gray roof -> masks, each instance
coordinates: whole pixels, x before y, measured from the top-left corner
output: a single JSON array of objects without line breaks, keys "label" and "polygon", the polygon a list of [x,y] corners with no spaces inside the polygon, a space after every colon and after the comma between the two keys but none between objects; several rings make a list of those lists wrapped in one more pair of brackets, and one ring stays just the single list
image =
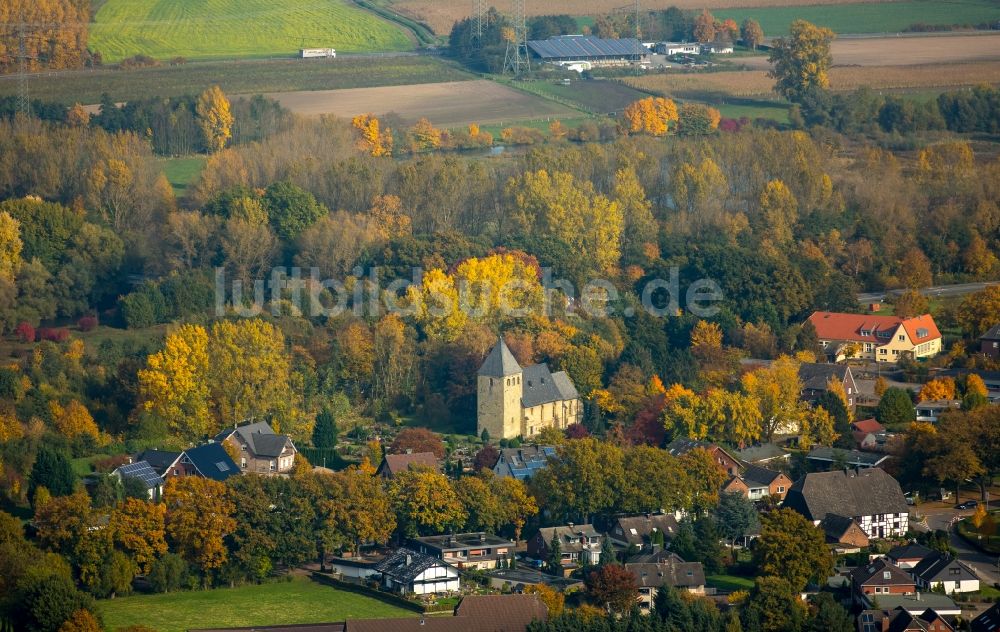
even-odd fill
[{"label": "gray roof", "polygon": [[791,455],[773,443],[767,443],[762,445],[752,446],[735,452],[735,456],[745,463],[753,463],[762,462],[778,458],[787,459]]},{"label": "gray roof", "polygon": [[285,435],[277,435],[267,422],[260,421],[224,430],[214,437],[217,442],[221,442],[236,433],[254,455],[266,457],[278,457],[291,440]]},{"label": "gray roof", "polygon": [[181,455],[181,452],[167,451],[152,449],[147,449],[136,456],[134,460],[147,462],[157,473],[162,475]]},{"label": "gray roof", "polygon": [[[540,470],[547,467],[550,458],[556,458],[556,448],[552,446],[526,446],[518,448],[501,448],[497,463],[494,467],[506,468],[510,475],[521,480],[527,480]],[[500,475],[505,474],[501,470]]]},{"label": "gray roof", "polygon": [[995,632],[1000,630],[1000,603],[994,605],[974,619],[971,623],[971,628],[972,632]]},{"label": "gray roof", "polygon": [[743,472],[742,478],[750,488],[759,487],[768,487],[777,478],[783,474],[780,472],[771,470],[755,465],[748,465]]},{"label": "gray roof", "polygon": [[551,373],[547,365],[543,363],[523,368],[522,381],[522,407],[529,408],[548,403],[576,399],[579,395],[567,376],[564,372]]},{"label": "gray roof", "polygon": [[566,58],[583,59],[597,57],[610,57],[633,56],[647,51],[635,38],[609,39],[578,35],[565,35],[550,38],[546,40],[536,40],[527,42],[528,47],[541,58]]},{"label": "gray roof", "polygon": [[584,547],[582,542],[570,543],[570,539],[576,539],[582,536],[593,538],[601,537],[600,535],[591,524],[586,524],[582,525],[574,525],[571,529],[568,525],[562,526],[540,528],[538,534],[547,547],[554,536],[558,536],[562,552],[575,551],[581,551]]},{"label": "gray roof", "polygon": [[117,473],[123,480],[126,478],[134,478],[139,480],[145,485],[146,489],[154,489],[164,484],[164,482],[160,475],[145,461],[139,461],[121,466],[115,469],[113,473]]},{"label": "gray roof", "polygon": [[940,613],[944,611],[957,613],[960,609],[951,598],[940,594],[929,592],[922,592],[918,595],[914,594],[891,594],[865,595],[871,599],[876,599],[882,608],[889,610],[902,607],[908,611],[921,613],[930,608]]},{"label": "gray roof", "polygon": [[410,538],[411,543],[418,547],[423,546],[441,553],[448,551],[456,551],[489,547],[505,547],[512,548],[514,543],[504,538],[483,532],[466,533],[428,536]]},{"label": "gray roof", "polygon": [[374,566],[375,570],[391,578],[399,583],[408,584],[424,571],[435,566],[448,566],[446,563],[437,558],[423,554],[408,548],[402,547],[392,552]]},{"label": "gray roof", "polygon": [[935,552],[933,550],[923,545],[915,543],[898,546],[890,549],[886,556],[895,561],[902,560],[922,560]]},{"label": "gray roof", "polygon": [[616,520],[617,525],[622,528],[623,536],[612,531],[609,536],[617,540],[623,539],[629,544],[641,545],[648,542],[655,529],[663,533],[666,541],[671,540],[677,532],[679,527],[678,522],[672,514],[655,514],[656,515],[623,516]]},{"label": "gray roof", "polygon": [[886,472],[878,468],[869,468],[856,472],[852,470],[844,471],[839,470],[806,474],[792,485],[784,501],[784,506],[792,508],[811,520],[819,521],[832,514],[853,518],[870,515],[896,513],[908,513],[908,507],[898,482]]},{"label": "gray roof", "polygon": [[890,455],[879,453],[865,452],[854,450],[845,450],[831,447],[821,446],[812,449],[808,454],[807,459],[827,462],[831,463],[838,460],[842,460],[845,464],[852,466],[859,466],[869,468],[875,467],[884,461],[890,459]]},{"label": "gray roof", "polygon": [[220,443],[211,443],[185,450],[184,454],[202,476],[222,482],[231,476],[240,474],[239,469]]},{"label": "gray roof", "polygon": [[996,340],[1000,340],[1000,323],[991,328],[985,333],[981,336],[980,340],[987,340],[991,341]]},{"label": "gray roof", "polygon": [[640,587],[657,587],[666,586],[680,588],[705,586],[705,576],[702,564],[698,562],[684,562],[671,559],[660,563],[625,563],[625,569],[633,573],[636,577]]},{"label": "gray roof", "polygon": [[[871,562],[867,565],[856,568],[851,574],[852,581],[861,586],[868,585],[874,585],[883,586],[887,585],[904,586],[911,586],[915,584],[914,579],[902,569],[882,557]],[[884,577],[887,572],[890,578]]]},{"label": "gray roof", "polygon": [[504,341],[502,336],[497,344],[493,347],[486,357],[478,372],[478,376],[497,377],[504,377],[516,374],[521,372],[521,368]]},{"label": "gray roof", "polygon": [[[926,557],[913,568],[913,574],[929,584],[940,581],[957,581],[976,580],[978,576],[962,562],[942,552],[936,551]],[[952,570],[956,570],[958,573],[952,574]]]},{"label": "gray roof", "polygon": [[804,363],[799,366],[798,374],[804,389],[825,391],[831,378],[835,379],[839,382],[843,382],[847,377],[850,372],[850,368],[845,364],[811,363]]},{"label": "gray roof", "polygon": [[857,524],[855,520],[851,518],[834,514],[828,514],[821,522],[819,526],[824,532],[828,539],[838,543],[851,526]]}]

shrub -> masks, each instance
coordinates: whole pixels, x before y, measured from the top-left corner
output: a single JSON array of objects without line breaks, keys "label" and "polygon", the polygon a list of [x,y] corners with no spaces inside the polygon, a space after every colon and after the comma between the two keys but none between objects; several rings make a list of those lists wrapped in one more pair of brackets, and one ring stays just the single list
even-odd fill
[{"label": "shrub", "polygon": [[70,336],[69,330],[64,328],[40,328],[36,331],[38,340],[53,341],[51,342],[61,343],[67,341]]},{"label": "shrub", "polygon": [[21,322],[16,327],[14,331],[20,340],[25,343],[36,341],[36,332],[34,327],[29,322]]},{"label": "shrub", "polygon": [[134,69],[159,66],[159,62],[155,59],[146,55],[139,54],[123,60],[119,64],[120,69]]},{"label": "shrub", "polygon": [[80,330],[84,332],[89,332],[96,328],[98,324],[98,320],[97,316],[93,315],[88,315],[80,318],[77,323]]}]

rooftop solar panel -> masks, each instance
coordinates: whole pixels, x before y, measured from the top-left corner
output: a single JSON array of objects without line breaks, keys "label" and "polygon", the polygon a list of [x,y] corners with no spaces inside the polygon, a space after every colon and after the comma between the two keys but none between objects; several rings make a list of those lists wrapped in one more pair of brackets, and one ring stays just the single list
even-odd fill
[{"label": "rooftop solar panel", "polygon": [[226,463],[222,462],[216,462],[215,464],[219,471],[221,472],[225,472],[229,470],[229,467]]},{"label": "rooftop solar panel", "polygon": [[148,490],[163,484],[162,478],[158,475],[146,461],[138,461],[138,462],[127,464],[120,467],[116,470],[122,478],[135,478],[141,480]]},{"label": "rooftop solar panel", "polygon": [[632,56],[643,50],[640,43],[635,38],[615,39],[607,39],[588,36],[560,36],[542,40],[529,41],[528,46],[542,58],[579,58]]}]

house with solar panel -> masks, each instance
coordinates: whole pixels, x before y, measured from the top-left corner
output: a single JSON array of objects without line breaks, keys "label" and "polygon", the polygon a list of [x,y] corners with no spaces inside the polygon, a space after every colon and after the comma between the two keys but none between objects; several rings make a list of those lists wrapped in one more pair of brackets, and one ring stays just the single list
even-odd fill
[{"label": "house with solar panel", "polygon": [[546,427],[563,429],[582,420],[582,404],[578,392],[567,374],[562,371],[552,373],[545,363],[521,368],[502,338],[488,354],[478,372],[477,411],[477,434],[482,435],[484,429],[492,440],[533,437]]},{"label": "house with solar panel", "polygon": [[157,501],[160,497],[162,493],[164,482],[163,478],[157,473],[147,461],[136,461],[121,466],[113,470],[111,474],[123,482],[128,479],[134,479],[140,481],[145,488],[150,500]]},{"label": "house with solar panel", "polygon": [[596,66],[625,66],[648,61],[650,50],[635,38],[612,39],[581,35],[561,35],[542,40],[527,41],[527,46],[532,55],[540,61],[563,66],[577,71],[586,70]]},{"label": "house with solar panel", "polygon": [[526,446],[517,448],[507,448],[501,449],[496,463],[492,468],[495,475],[500,478],[511,477],[526,481],[533,477],[537,472],[548,466],[549,460],[556,457],[556,448],[552,446]]},{"label": "house with solar panel", "polygon": [[240,471],[261,474],[286,474],[292,470],[297,450],[289,436],[276,434],[267,422],[255,422],[222,431],[214,438],[215,442],[228,444],[240,454]]},{"label": "house with solar panel", "polygon": [[222,482],[234,475],[240,475],[240,470],[220,443],[213,442],[183,451],[179,461],[192,475],[200,476]]}]

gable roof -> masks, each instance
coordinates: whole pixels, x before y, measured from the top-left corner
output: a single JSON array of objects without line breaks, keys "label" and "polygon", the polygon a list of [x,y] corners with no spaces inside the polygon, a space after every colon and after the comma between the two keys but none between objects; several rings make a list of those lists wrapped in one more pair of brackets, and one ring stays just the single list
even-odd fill
[{"label": "gable roof", "polygon": [[995,632],[1000,631],[1000,603],[997,603],[981,614],[972,621],[970,628],[972,632]]},{"label": "gable roof", "polygon": [[388,555],[374,566],[374,570],[393,579],[399,583],[408,584],[426,570],[435,566],[451,566],[445,562],[432,556],[423,554],[405,547],[400,547]]},{"label": "gable roof", "polygon": [[879,433],[885,431],[885,427],[873,418],[855,421],[851,425],[852,429],[858,432],[871,433]]},{"label": "gable roof", "polygon": [[820,446],[812,449],[806,457],[808,459],[832,463],[839,459],[851,466],[859,466],[867,468],[873,468],[885,461],[891,458],[891,455],[878,453],[864,452],[856,450],[846,450],[825,446]]},{"label": "gable roof", "polygon": [[901,568],[883,558],[878,558],[867,565],[858,567],[851,572],[851,578],[858,586],[884,586],[888,585],[903,586],[915,585],[914,579]]},{"label": "gable roof", "polygon": [[[975,580],[979,577],[961,561],[939,551],[935,551],[921,560],[913,569],[913,574],[929,584],[940,581],[956,581]],[[951,571],[957,571],[954,575]]]},{"label": "gable roof", "polygon": [[768,487],[777,479],[783,475],[782,472],[770,470],[761,466],[753,465],[748,465],[744,470],[742,478],[747,485],[752,488],[757,487]]},{"label": "gable roof", "polygon": [[267,422],[261,421],[223,430],[213,439],[220,443],[234,435],[238,435],[254,455],[266,457],[279,457],[287,445],[291,444],[291,439],[286,435],[277,435]]},{"label": "gable roof", "polygon": [[900,560],[923,560],[935,552],[931,549],[921,544],[911,542],[907,544],[898,546],[890,549],[886,556],[890,559],[897,562]]},{"label": "gable roof", "polygon": [[682,456],[697,448],[701,448],[711,452],[720,451],[739,465],[739,460],[732,456],[728,451],[718,444],[687,438],[678,438],[669,443],[665,448],[672,456]]},{"label": "gable roof", "polygon": [[828,383],[832,378],[838,382],[843,382],[851,375],[850,367],[845,364],[811,363],[803,363],[799,365],[798,374],[804,389],[813,390],[826,391]]},{"label": "gable roof", "polygon": [[601,536],[591,524],[585,524],[581,525],[573,525],[572,528],[568,525],[540,528],[536,537],[540,538],[547,548],[554,536],[558,537],[561,549],[563,552],[583,550],[584,546],[582,542],[570,543],[569,539],[576,539],[581,537],[596,538]]},{"label": "gable roof", "polygon": [[[826,312],[815,312],[807,319],[814,325],[819,339],[865,342],[881,345],[891,340],[898,328],[902,326],[913,344],[920,344],[942,337],[932,317],[928,314],[907,319],[886,315],[857,314]],[[864,331],[869,335],[861,335]]]},{"label": "gable roof", "polygon": [[622,530],[622,535],[615,533],[609,534],[614,538],[620,537],[630,544],[640,545],[648,541],[655,529],[663,533],[666,540],[670,540],[677,533],[679,526],[675,517],[670,514],[656,514],[654,515],[624,516],[617,518],[616,523]]},{"label": "gable roof", "polygon": [[439,465],[438,460],[433,452],[418,452],[416,453],[392,454],[385,454],[382,464],[379,467],[377,473],[381,473],[386,469],[390,476],[408,470],[412,466],[424,466],[439,470]]},{"label": "gable roof", "polygon": [[239,469],[220,443],[209,443],[198,447],[185,450],[183,454],[197,470],[204,477],[219,481],[223,481],[232,476],[240,474]]},{"label": "gable roof", "polygon": [[565,372],[551,373],[547,365],[543,363],[530,366],[524,368],[521,380],[522,392],[522,405],[525,409],[543,404],[577,398],[578,394]]},{"label": "gable roof", "polygon": [[529,478],[548,465],[549,459],[556,457],[556,448],[552,446],[526,446],[517,448],[501,448],[498,460],[494,467],[503,466],[507,468],[513,477],[521,479]]},{"label": "gable roof", "polygon": [[502,337],[486,356],[478,372],[478,376],[497,377],[504,377],[520,373],[522,369],[509,349]]},{"label": "gable roof", "polygon": [[700,587],[705,585],[705,577],[703,566],[700,562],[688,562],[680,561],[680,558],[671,558],[658,563],[625,563],[625,569],[629,571],[636,577],[639,587],[657,587],[666,586],[678,588]]},{"label": "gable roof", "polygon": [[870,468],[858,471],[850,470],[846,472],[839,470],[806,474],[793,484],[785,498],[784,505],[794,509],[812,521],[822,521],[829,513],[852,518],[871,515],[893,513],[908,513],[908,507],[898,482],[886,472],[878,468]]},{"label": "gable roof", "polygon": [[145,461],[160,475],[164,474],[180,457],[183,452],[166,451],[154,449],[147,449],[136,456],[134,461]]},{"label": "gable roof", "polygon": [[773,443],[764,443],[766,444],[752,446],[735,452],[735,456],[745,463],[756,463],[768,461],[777,458],[787,459],[790,458],[790,454],[782,449],[777,445]]},{"label": "gable roof", "polygon": [[985,332],[980,338],[980,340],[991,341],[1000,341],[1000,324],[997,324]]},{"label": "gable roof", "polygon": [[842,516],[835,514],[829,514],[821,521],[820,526],[828,540],[836,543],[840,541],[854,525],[861,528],[853,518]]},{"label": "gable roof", "polygon": [[918,615],[913,614],[902,606],[898,606],[893,610],[865,610],[858,616],[862,624],[874,624],[876,630],[890,632],[926,632],[935,621],[940,621],[945,624],[947,630],[953,630],[953,627],[932,609],[928,608]]},{"label": "gable roof", "polygon": [[160,475],[145,461],[138,461],[117,467],[112,473],[118,474],[123,480],[126,478],[134,478],[140,480],[145,486],[147,490],[156,488],[164,484],[164,482]]}]

